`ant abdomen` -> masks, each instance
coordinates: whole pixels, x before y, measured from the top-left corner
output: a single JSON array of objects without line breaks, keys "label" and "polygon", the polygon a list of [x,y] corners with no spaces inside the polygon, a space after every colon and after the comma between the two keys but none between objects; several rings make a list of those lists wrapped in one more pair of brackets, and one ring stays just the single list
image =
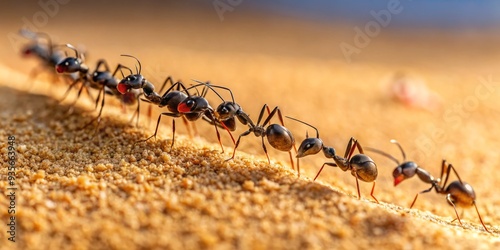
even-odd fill
[{"label": "ant abdomen", "polygon": [[178,112],[177,108],[180,103],[187,98],[188,98],[188,95],[182,92],[178,91],[172,91],[174,92],[170,92],[162,98],[158,106],[161,108],[165,106],[167,106],[167,108],[170,112],[174,113],[178,113]]},{"label": "ant abdomen", "polygon": [[378,172],[377,167],[374,161],[369,157],[363,154],[357,154],[352,157],[350,162],[352,167],[351,174],[356,177],[356,173],[359,179],[366,182],[372,182],[376,180],[378,175]]},{"label": "ant abdomen", "polygon": [[266,132],[267,138],[270,145],[275,148],[282,151],[290,151],[295,143],[294,137],[293,136],[291,132],[286,128],[285,127],[278,124],[272,124],[267,127]]},{"label": "ant abdomen", "polygon": [[451,202],[457,206],[464,207],[469,207],[473,206],[476,198],[475,192],[472,187],[472,186],[465,182],[455,181],[451,183],[450,183],[448,187],[446,189],[446,193],[449,194],[449,195]]}]

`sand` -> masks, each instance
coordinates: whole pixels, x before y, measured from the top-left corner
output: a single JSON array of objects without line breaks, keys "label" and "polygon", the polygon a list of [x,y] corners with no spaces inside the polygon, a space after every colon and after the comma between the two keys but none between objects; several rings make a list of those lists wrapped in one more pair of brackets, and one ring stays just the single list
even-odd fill
[{"label": "sand", "polygon": [[[184,27],[169,26],[178,38],[173,40],[167,33],[155,33],[164,23],[150,23],[149,29],[141,29],[151,18],[127,26],[127,30],[136,30],[140,34],[115,45],[112,39],[94,39],[103,33],[83,24],[48,26],[46,31],[57,36],[58,40],[87,45],[90,66],[100,57],[132,65],[132,61],[118,57],[124,53],[134,54],[142,60],[144,73],[158,86],[168,74],[186,80],[193,78],[231,87],[238,102],[254,120],[264,103],[272,107],[279,105],[285,115],[293,116],[317,126],[326,145],[334,146],[341,155],[351,135],[364,146],[379,148],[401,159],[400,152],[388,140],[398,139],[409,157],[437,177],[444,157],[458,169],[461,178],[471,184],[476,191],[478,208],[490,233],[485,232],[473,209],[463,209],[462,225],[454,221],[455,214],[442,195],[432,193],[421,195],[413,209],[407,209],[416,193],[429,187],[413,178],[394,188],[391,174],[396,164],[375,154],[369,154],[377,162],[379,173],[375,192],[379,205],[369,195],[371,184],[360,182],[362,199],[358,200],[354,178],[349,173],[327,167],[317,181],[311,180],[325,160],[321,154],[301,159],[301,178],[291,169],[287,154],[268,147],[271,165],[265,157],[259,139],[252,136],[243,138],[234,160],[228,161],[233,149],[229,137],[222,132],[225,153],[221,152],[211,125],[197,121],[198,136],[190,138],[183,123],[178,120],[175,144],[171,149],[171,117],[163,120],[157,140],[136,143],[152,134],[159,109],[155,108],[150,119],[143,112],[139,128],[129,122],[133,109],[124,113],[116,101],[107,103],[98,131],[92,126],[81,128],[95,116],[92,102],[84,95],[70,113],[71,96],[63,103],[58,103],[66,87],[43,75],[36,80],[26,78],[37,62],[20,59],[16,51],[3,51],[0,69],[0,144],[3,162],[0,189],[7,188],[7,137],[14,134],[18,153],[16,180],[16,243],[10,242],[6,231],[8,196],[0,196],[1,249],[150,249],[336,249],[374,248],[416,249],[433,248],[490,249],[500,247],[499,229],[500,199],[493,186],[500,178],[495,169],[500,159],[497,153],[499,133],[496,129],[500,120],[498,82],[500,70],[493,36],[474,34],[461,37],[424,33],[407,38],[394,33],[378,37],[349,65],[338,51],[339,40],[350,37],[351,28],[338,28],[334,36],[320,27],[285,19],[268,26],[273,17],[254,19],[242,12],[229,22],[207,21],[215,30],[205,30],[180,12],[162,16],[166,23],[173,24],[183,21]],[[391,98],[387,91],[390,79],[402,71],[412,82],[422,82],[434,95],[437,104],[428,109],[408,106]],[[285,124],[295,136],[298,144],[311,129],[286,119]],[[200,17],[209,17],[214,13],[188,9]],[[120,36],[124,30],[109,29],[107,35]],[[279,35],[267,36],[269,31],[258,28],[267,27]],[[234,137],[245,131],[244,126],[239,126]],[[222,45],[215,34],[225,38]],[[9,31],[16,32],[17,26],[11,25]],[[61,19],[72,13],[62,12]],[[491,79],[489,86],[482,79]]]}]

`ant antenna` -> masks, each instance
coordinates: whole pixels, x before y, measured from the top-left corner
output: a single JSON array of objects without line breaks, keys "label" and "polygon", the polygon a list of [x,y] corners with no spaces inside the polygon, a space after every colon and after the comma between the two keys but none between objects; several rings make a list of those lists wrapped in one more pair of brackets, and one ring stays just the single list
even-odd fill
[{"label": "ant antenna", "polygon": [[[316,131],[317,135],[318,140],[319,138],[319,133],[318,129],[310,124],[307,123],[292,117],[286,116],[285,117],[295,121],[299,122],[308,126],[312,128]],[[308,136],[306,131],[306,137]]]},{"label": "ant antenna", "polygon": [[126,54],[122,54],[121,56],[129,57],[133,58],[137,61],[139,65],[139,69],[137,69],[137,64],[136,67],[137,74],[141,74],[142,68],[141,61],[140,63],[139,59],[134,56]]},{"label": "ant antenna", "polygon": [[[197,80],[191,79],[194,81],[200,83],[195,85],[194,85],[187,89],[195,88],[199,86],[204,85],[204,90],[203,88],[202,95],[200,96],[206,95],[208,92],[207,88],[211,89],[223,102],[225,101],[223,98],[214,88],[218,88],[227,89],[227,88],[221,86],[215,85],[213,85],[208,82],[202,82]],[[234,98],[233,101],[234,103]]]},{"label": "ant antenna", "polygon": [[[364,149],[377,153],[386,157],[395,162],[398,166],[401,164],[399,160],[398,160],[393,156],[385,152],[374,148],[368,147],[364,147]],[[403,163],[406,159],[406,155],[402,147],[395,139],[391,139],[390,142],[395,144],[398,146],[402,153],[403,157]]]},{"label": "ant antenna", "polygon": [[213,85],[208,82],[205,83],[195,79],[191,79],[194,81],[199,83],[200,84],[207,84],[211,86],[212,88],[212,89],[222,100],[223,101],[225,100],[214,90],[213,89],[214,88],[218,88],[226,90],[229,92],[233,103],[234,103],[234,97],[232,92],[229,88],[222,86],[217,85]]},{"label": "ant antenna", "polygon": [[406,155],[402,147],[395,139],[391,139],[390,142],[397,145],[401,151],[402,153],[403,158],[403,162],[406,161]]},{"label": "ant antenna", "polygon": [[61,47],[63,46],[69,48],[75,52],[76,58],[79,58],[83,60],[85,58],[81,57],[80,58],[80,53],[78,51],[73,45],[69,44],[65,44],[63,45],[58,45],[56,46]]}]

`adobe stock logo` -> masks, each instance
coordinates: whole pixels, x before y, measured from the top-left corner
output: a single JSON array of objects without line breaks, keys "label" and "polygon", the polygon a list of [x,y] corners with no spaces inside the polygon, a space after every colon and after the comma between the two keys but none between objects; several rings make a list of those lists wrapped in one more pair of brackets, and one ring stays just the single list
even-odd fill
[{"label": "adobe stock logo", "polygon": [[[62,6],[67,4],[72,0],[39,0],[38,5],[41,9],[37,11],[29,18],[25,16],[22,17],[22,22],[23,24],[21,28],[29,30],[33,32],[37,32],[48,24],[51,18],[55,17],[60,11]],[[20,44],[24,43],[24,39],[21,38],[18,34],[13,32],[8,32],[7,36],[13,49],[17,49]]]},{"label": "adobe stock logo", "polygon": [[214,0],[212,4],[213,4],[215,10],[221,22],[224,21],[224,13],[229,11],[230,12],[234,11],[236,7],[240,5],[243,1],[244,0]]},{"label": "adobe stock logo", "polygon": [[363,29],[357,26],[354,27],[355,35],[353,39],[353,44],[342,42],[339,46],[344,56],[349,64],[352,60],[353,54],[359,54],[363,48],[366,48],[370,43],[374,37],[378,36],[381,31],[382,27],[386,27],[390,24],[393,15],[400,14],[403,10],[403,6],[401,6],[399,0],[390,0],[387,4],[387,9],[384,9],[377,12],[373,10],[369,12],[374,19],[370,21],[365,24]]}]

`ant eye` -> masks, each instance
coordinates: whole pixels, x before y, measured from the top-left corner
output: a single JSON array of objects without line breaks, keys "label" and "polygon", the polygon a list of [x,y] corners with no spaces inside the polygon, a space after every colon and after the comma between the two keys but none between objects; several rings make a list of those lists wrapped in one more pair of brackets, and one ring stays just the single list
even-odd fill
[{"label": "ant eye", "polygon": [[188,100],[186,103],[187,106],[192,107],[194,106],[195,102],[192,100]]},{"label": "ant eye", "polygon": [[69,65],[69,62],[66,61],[64,65],[67,66]]}]

